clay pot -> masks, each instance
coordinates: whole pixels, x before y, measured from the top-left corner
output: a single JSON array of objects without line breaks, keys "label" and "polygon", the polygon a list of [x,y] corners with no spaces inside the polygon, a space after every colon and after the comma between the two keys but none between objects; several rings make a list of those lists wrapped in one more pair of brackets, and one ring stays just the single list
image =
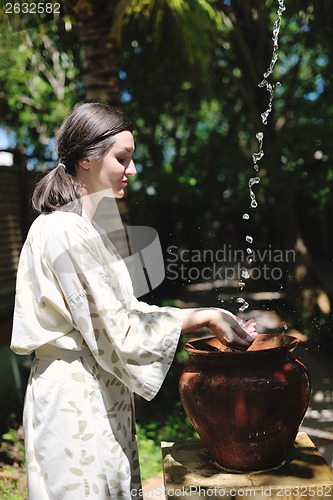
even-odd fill
[{"label": "clay pot", "polygon": [[310,379],[308,371],[302,363],[289,355],[299,342],[296,338],[286,335],[273,335],[259,334],[248,351],[236,351],[224,346],[215,338],[196,340],[186,344],[185,349],[190,353],[192,362],[182,372],[179,384],[181,401],[188,416],[206,448],[219,465],[230,471],[256,471],[277,468],[286,461],[307,408],[310,396]]}]

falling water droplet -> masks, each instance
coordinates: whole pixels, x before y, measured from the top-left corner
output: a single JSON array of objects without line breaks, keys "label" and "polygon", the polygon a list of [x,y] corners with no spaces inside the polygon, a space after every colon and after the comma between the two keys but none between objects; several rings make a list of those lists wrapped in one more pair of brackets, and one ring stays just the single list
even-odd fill
[{"label": "falling water droplet", "polygon": [[256,137],[260,144],[261,145],[263,141],[264,136],[263,132],[258,132],[256,135]]},{"label": "falling water droplet", "polygon": [[237,298],[236,301],[237,303],[242,304],[239,308],[240,313],[241,312],[243,312],[249,307],[249,303],[246,302],[245,299],[241,298]]},{"label": "falling water droplet", "polygon": [[258,152],[260,153],[254,153],[252,156],[254,163],[257,163],[264,155],[264,153],[262,152]]},{"label": "falling water droplet", "polygon": [[258,132],[256,135],[256,137],[259,143],[259,152],[253,154],[252,157],[254,169],[258,172],[259,170],[258,162],[261,160],[264,155],[263,146],[263,140],[264,136],[263,132]]},{"label": "falling water droplet", "polygon": [[253,237],[252,237],[249,235],[247,235],[245,239],[246,239],[246,242],[251,243],[253,242]]},{"label": "falling water droplet", "polygon": [[249,272],[245,269],[243,269],[241,273],[241,276],[245,279],[249,279],[250,277],[250,276]]},{"label": "falling water droplet", "polygon": [[272,110],[272,104],[274,96],[275,90],[275,86],[274,84],[270,84],[265,78],[259,85],[259,87],[265,87],[268,92],[269,92],[270,96],[267,110],[261,114],[262,123],[267,126],[267,123],[268,117]]},{"label": "falling water droplet", "polygon": [[260,82],[259,87],[265,87],[270,95],[269,101],[268,108],[265,112],[261,114],[262,122],[265,125],[267,125],[268,116],[272,110],[272,102],[274,97],[275,87],[279,84],[271,84],[266,80],[272,73],[276,62],[278,58],[278,42],[279,34],[281,23],[282,15],[286,8],[284,5],[284,0],[278,0],[279,6],[277,13],[278,17],[273,26],[272,34],[273,46],[273,51],[271,60],[269,66],[266,71],[263,75],[264,79]]},{"label": "falling water droplet", "polygon": [[251,204],[250,204],[252,208],[256,208],[258,204],[254,193],[252,189],[252,186],[259,183],[260,182],[260,178],[258,177],[252,177],[254,178],[250,178],[248,182],[249,190],[251,200]]},{"label": "falling water droplet", "polygon": [[260,178],[258,177],[253,177],[255,178],[250,178],[248,182],[248,186],[251,188],[254,185],[259,183],[260,182]]},{"label": "falling water droplet", "polygon": [[247,248],[246,250],[248,254],[252,254],[253,252],[254,251],[250,248]]},{"label": "falling water droplet", "polygon": [[250,218],[249,214],[245,213],[244,213],[242,217],[244,219],[248,220]]}]

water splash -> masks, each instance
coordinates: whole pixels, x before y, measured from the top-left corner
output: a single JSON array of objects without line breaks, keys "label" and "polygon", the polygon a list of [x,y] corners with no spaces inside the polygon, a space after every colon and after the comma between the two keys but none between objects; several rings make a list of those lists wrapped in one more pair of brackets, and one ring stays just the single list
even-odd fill
[{"label": "water splash", "polygon": [[[278,59],[279,39],[279,35],[283,13],[286,9],[284,4],[284,0],[278,0],[277,18],[273,25],[272,34],[273,48],[271,60],[267,69],[264,73],[262,81],[258,85],[259,88],[265,88],[269,94],[269,100],[267,109],[261,114],[261,120],[263,125],[267,125],[268,117],[272,110],[273,101],[275,93],[275,88],[280,85],[280,82],[270,83],[268,80],[272,73],[275,65]],[[261,131],[256,133],[256,138],[258,142],[259,148],[258,152],[252,154],[253,169],[257,172],[259,172],[259,167],[258,162],[264,157],[264,133]],[[255,193],[252,187],[260,182],[260,177],[256,176],[249,179],[248,183],[250,199],[250,207],[254,209],[257,208],[258,204]],[[240,297],[236,301],[240,304],[239,311],[244,312],[249,306],[245,299]],[[247,258],[246,256],[247,265],[250,265],[253,261],[253,249],[247,246]],[[247,270],[243,270],[241,275],[244,280],[250,279],[250,275]],[[247,235],[245,239],[247,243],[252,244],[253,242],[253,236]],[[241,280],[239,282],[239,287],[242,291],[246,283]],[[245,220],[249,220],[251,216],[247,213],[244,213],[242,217]]]},{"label": "water splash", "polygon": [[249,307],[249,303],[246,302],[245,299],[241,298],[237,298],[236,301],[237,303],[242,304],[239,308],[240,313],[241,312],[243,312]]},{"label": "water splash", "polygon": [[279,35],[282,17],[283,13],[286,9],[284,4],[284,0],[278,0],[278,4],[279,4],[277,12],[277,18],[273,26],[272,36],[273,44],[273,51],[271,61],[266,71],[263,75],[263,80],[257,85],[261,88],[266,88],[270,95],[268,106],[267,110],[261,114],[262,123],[267,126],[267,120],[269,115],[272,110],[272,104],[274,97],[275,91],[275,87],[280,85],[280,81],[275,84],[272,84],[267,81],[267,78],[272,74],[273,70],[278,58],[278,45]]},{"label": "water splash", "polygon": [[[275,84],[269,83],[267,79],[272,73],[278,58],[278,48],[279,35],[283,12],[287,9],[284,4],[284,0],[278,0],[277,20],[274,23],[272,32],[273,50],[271,60],[267,69],[263,75],[263,80],[258,85],[259,88],[266,88],[270,95],[267,110],[261,114],[261,118],[263,125],[267,125],[268,117],[272,110],[272,105],[275,93],[275,88],[280,85],[280,81]],[[258,162],[263,158],[264,154],[263,143],[264,145],[264,133],[261,131],[256,133],[256,138],[259,145],[259,151],[252,155],[253,166],[255,171],[259,173],[259,167]],[[250,178],[249,185],[251,204],[252,209],[257,207],[255,195],[252,189],[252,184],[260,182],[260,178],[256,176],[255,181]]]},{"label": "water splash", "polygon": [[255,170],[258,171],[259,171],[258,161],[260,161],[264,155],[263,146],[263,140],[264,136],[263,132],[258,132],[256,135],[259,145],[259,152],[252,155],[253,165]]},{"label": "water splash", "polygon": [[256,208],[258,205],[255,194],[252,188],[252,186],[259,183],[260,182],[260,178],[258,177],[253,177],[255,178],[250,178],[248,182],[249,192],[251,200],[250,206],[252,207],[250,208]]},{"label": "water splash", "polygon": [[[264,156],[263,145],[263,140],[264,136],[263,132],[258,132],[256,135],[259,145],[259,150],[258,152],[253,154],[252,156],[253,166],[257,173],[259,171],[259,167],[258,163],[262,158]],[[260,177],[256,177],[254,178],[250,178],[248,183],[249,191],[251,202],[250,204],[251,208],[256,208],[258,205],[254,191],[252,190],[252,186],[259,183],[260,181]]]}]

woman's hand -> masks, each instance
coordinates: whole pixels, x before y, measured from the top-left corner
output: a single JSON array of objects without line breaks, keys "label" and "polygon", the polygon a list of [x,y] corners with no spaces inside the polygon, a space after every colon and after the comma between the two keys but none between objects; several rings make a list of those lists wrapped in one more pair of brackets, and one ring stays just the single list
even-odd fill
[{"label": "woman's hand", "polygon": [[212,310],[212,317],[210,325],[207,326],[213,334],[224,344],[230,347],[245,349],[249,347],[258,334],[256,330],[256,322],[252,319],[245,321],[226,310],[217,308]]},{"label": "woman's hand", "polygon": [[250,346],[257,335],[255,321],[252,319],[245,321],[237,317],[227,310],[216,308],[195,308],[193,309],[182,309],[182,333],[186,333],[204,327],[208,328],[223,344],[233,348],[246,349]]}]

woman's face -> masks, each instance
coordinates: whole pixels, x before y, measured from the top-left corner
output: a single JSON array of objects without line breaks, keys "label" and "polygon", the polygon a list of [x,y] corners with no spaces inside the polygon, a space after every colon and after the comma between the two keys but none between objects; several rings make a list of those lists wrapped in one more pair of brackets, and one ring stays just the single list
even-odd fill
[{"label": "woman's face", "polygon": [[92,194],[103,190],[112,189],[115,198],[122,198],[124,195],[124,190],[128,184],[128,177],[132,176],[136,174],[136,169],[132,158],[134,151],[134,139],[132,133],[128,131],[122,131],[114,136],[115,142],[106,155],[101,160],[89,159],[79,163],[82,168],[79,169],[78,175],[84,184],[88,194]]}]

